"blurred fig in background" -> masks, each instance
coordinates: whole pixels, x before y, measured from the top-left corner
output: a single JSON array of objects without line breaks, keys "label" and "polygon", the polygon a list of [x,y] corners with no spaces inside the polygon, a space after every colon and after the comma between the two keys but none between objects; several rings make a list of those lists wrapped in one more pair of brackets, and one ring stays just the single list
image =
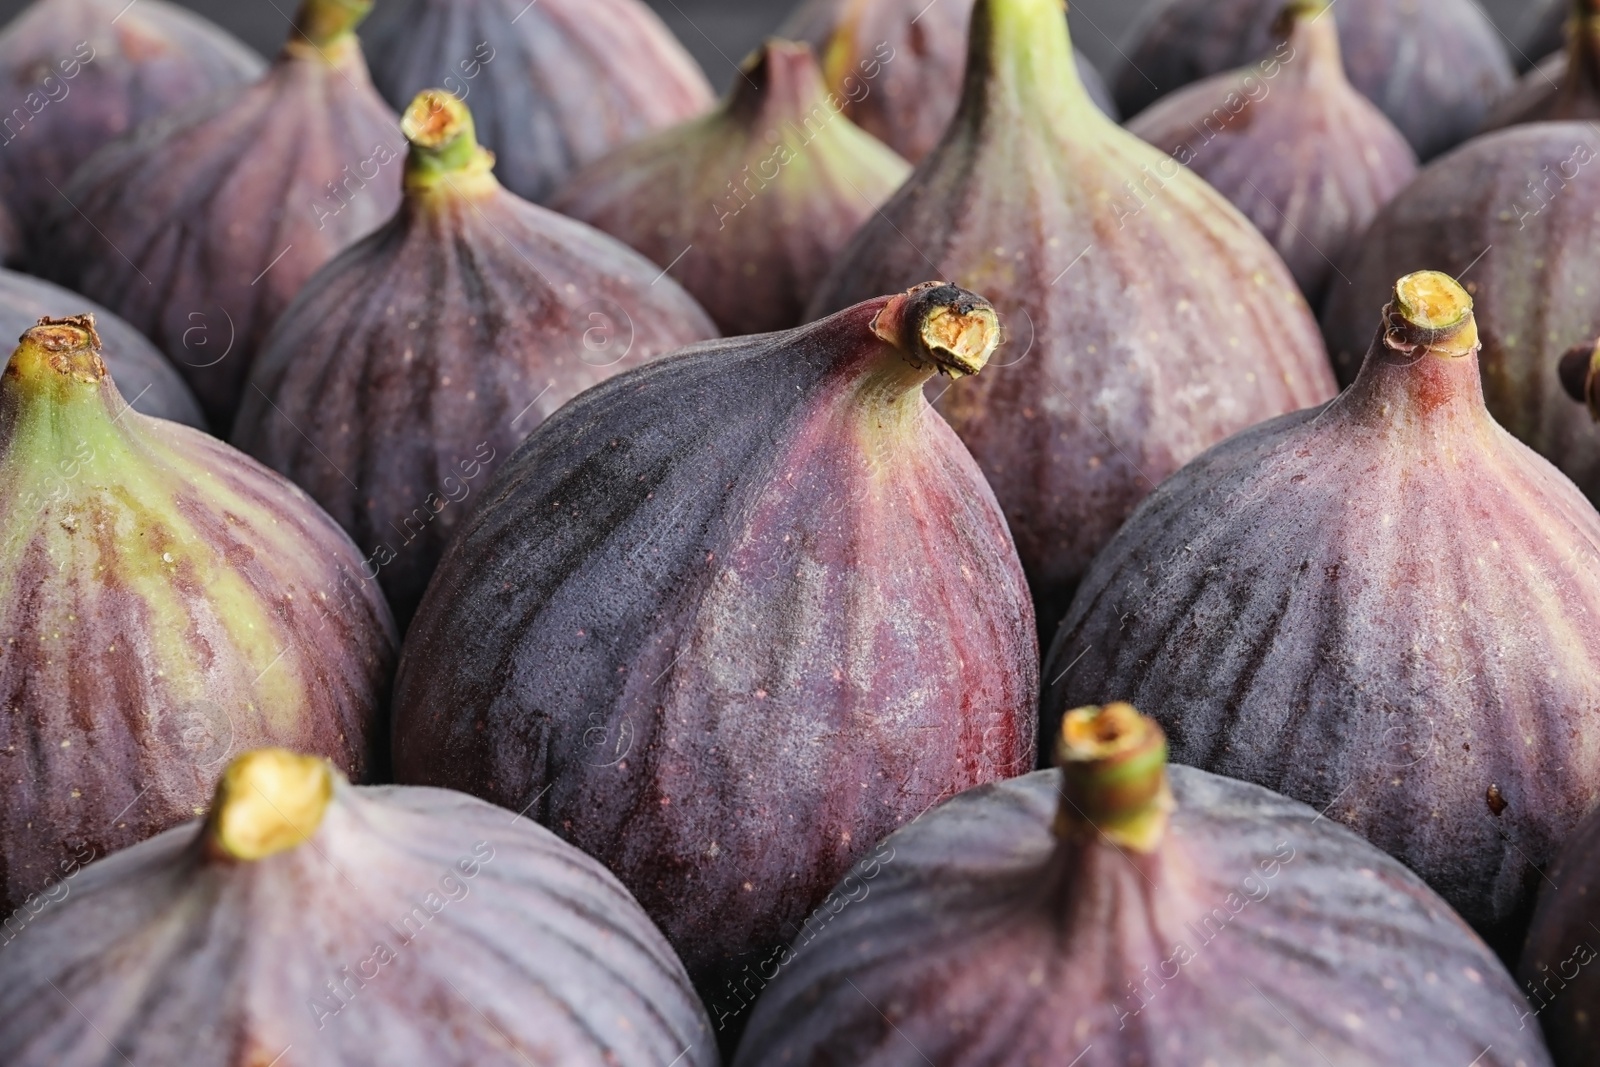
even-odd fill
[{"label": "blurred fig in background", "polygon": [[71,174],[93,151],[157,115],[256,79],[264,66],[260,57],[220,28],[188,10],[162,0],[35,0],[0,32],[0,100],[6,110],[0,128],[0,198],[19,232],[4,250],[7,262],[18,262],[25,241],[47,208],[57,207]]},{"label": "blurred fig in background", "polygon": [[382,0],[364,30],[375,83],[394,108],[404,108],[417,92],[439,85],[472,107],[482,141],[496,154],[499,179],[518,196],[542,203],[573,170],[630,141],[701,114],[711,106],[714,96],[702,70],[648,6],[635,0]]},{"label": "blurred fig in background", "polygon": [[1285,8],[1277,24],[1286,45],[1251,67],[1199,81],[1163,98],[1128,124],[1128,129],[1198,173],[1242,211],[1283,256],[1311,305],[1318,306],[1346,248],[1360,237],[1378,210],[1417,174],[1417,158],[1403,136],[1375,106],[1351,87],[1342,70],[1334,0],[1293,0]]},{"label": "blurred fig in background", "polygon": [[108,375],[92,318],[49,320],[27,332],[0,380],[0,634],[0,760],[0,909],[6,912],[77,866],[180,823],[204,807],[229,755],[254,746],[287,745],[328,757],[355,777],[386,771],[386,735],[379,729],[397,654],[394,625],[377,585],[363,579],[361,558],[340,528],[297,488],[206,433],[129,411]]},{"label": "blurred fig in background", "polygon": [[[820,57],[827,86],[842,99],[846,116],[912,162],[919,162],[939,142],[959,103],[973,0],[814,0],[808,0],[793,12],[779,31],[780,36],[809,43]],[[1101,75],[1081,53],[1073,52],[1079,77],[1098,108],[1117,119],[1116,107]]]},{"label": "blurred fig in background", "polygon": [[1281,791],[1350,826],[1418,873],[1499,948],[1515,954],[1544,865],[1600,797],[1600,748],[1591,741],[1600,687],[1600,516],[1565,477],[1496,424],[1483,402],[1471,299],[1449,276],[1427,271],[1392,282],[1390,306],[1369,318],[1370,350],[1358,380],[1334,402],[1251,428],[1174,474],[1129,520],[1087,576],[1047,658],[1046,730],[1054,728],[1064,710],[1115,692],[1149,709],[1170,733],[1175,760]]},{"label": "blurred fig in background", "polygon": [[724,103],[711,115],[625,147],[580,171],[551,203],[554,208],[616,236],[666,269],[705,306],[723,332],[731,336],[791,328],[800,323],[807,303],[840,250],[904,180],[911,169],[898,155],[832,108],[808,45],[770,39],[748,58]]},{"label": "blurred fig in background", "polygon": [[1539,903],[1521,958],[1518,975],[1525,987],[1530,1020],[1536,1016],[1557,1067],[1591,1067],[1600,1061],[1600,935],[1596,932],[1600,927],[1600,811],[1585,817],[1547,873],[1548,882],[1541,881]]},{"label": "blurred fig in background", "polygon": [[371,86],[354,29],[372,0],[304,0],[290,38],[265,77],[153,122],[96,153],[75,175],[53,211],[38,251],[39,272],[104,304],[151,338],[174,362],[195,390],[214,429],[225,434],[231,424],[250,363],[278,316],[317,267],[392,216],[399,202],[398,172],[405,153],[397,119]]},{"label": "blurred fig in background", "polygon": [[1526,28],[1514,50],[1518,69],[1526,71],[1563,49],[1572,8],[1572,0],[1533,0],[1523,8],[1521,25]]},{"label": "blurred fig in background", "polygon": [[717,335],[705,312],[655,265],[602,233],[522,200],[500,186],[491,170],[495,159],[476,143],[471,113],[454,95],[426,90],[408,108],[401,124],[411,146],[404,170],[405,199],[395,219],[317,272],[285,314],[256,361],[232,437],[235,444],[305,488],[354,538],[376,570],[403,631],[447,540],[497,467],[542,420],[580,391],[662,352]]},{"label": "blurred fig in background", "polygon": [[[1425,161],[1472,137],[1493,104],[1512,86],[1514,74],[1502,35],[1474,0],[1338,0],[1336,6],[1345,70],[1351,83],[1389,117]],[[1154,6],[1111,84],[1124,115],[1135,115],[1163,95],[1202,78],[1245,65],[1274,51],[1273,26],[1285,0],[1167,0]]]},{"label": "blurred fig in background", "polygon": [[208,428],[197,400],[173,365],[148,339],[124,321],[80,295],[43,280],[12,271],[0,270],[0,350],[14,346],[14,340],[45,317],[62,318],[76,314],[91,314],[104,344],[101,356],[115,385],[135,411],[202,429]]},{"label": "blurred fig in background", "polygon": [[1600,0],[1566,0],[1570,10],[1569,30],[1565,49],[1549,57],[1524,76],[1513,91],[1491,113],[1483,126],[1486,131],[1522,123],[1573,120],[1593,121],[1600,118]]},{"label": "blurred fig in background", "polygon": [[1051,633],[1089,561],[1145,495],[1187,460],[1238,429],[1331,397],[1335,386],[1313,318],[1281,258],[1226,200],[1175,161],[1121,129],[1095,109],[1076,78],[1060,0],[978,0],[961,111],[938,147],[844,251],[811,308],[815,316],[912,283],[933,269],[966,289],[995,293],[1009,341],[986,375],[937,386],[937,405],[972,450],[1005,509],[1035,596],[1041,626]]}]

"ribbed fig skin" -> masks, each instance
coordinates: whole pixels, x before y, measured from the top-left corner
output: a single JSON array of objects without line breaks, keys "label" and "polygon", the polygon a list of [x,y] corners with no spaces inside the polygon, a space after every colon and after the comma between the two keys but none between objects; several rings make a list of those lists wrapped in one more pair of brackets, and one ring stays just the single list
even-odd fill
[{"label": "ribbed fig skin", "polygon": [[834,109],[808,46],[769,39],[747,63],[721,107],[710,116],[622,148],[579,172],[551,203],[558,210],[612,234],[666,268],[706,307],[719,327],[730,336],[791,328],[801,322],[808,301],[841,249],[910,174],[909,164]]},{"label": "ribbed fig skin", "polygon": [[1072,83],[1066,29],[1054,0],[978,0],[963,108],[940,145],[842,254],[811,308],[813,315],[910,284],[933,268],[964,288],[997,294],[1009,342],[988,374],[953,384],[936,402],[984,469],[1005,511],[1033,588],[1042,626],[1054,626],[1093,555],[1160,480],[1212,444],[1248,425],[1333,396],[1335,386],[1310,313],[1286,267],[1261,236],[1220,195],[1175,162],[1103,118]]},{"label": "ribbed fig skin", "polygon": [[[846,100],[845,115],[913,163],[921,161],[938,143],[958,108],[973,0],[942,0],[933,7],[920,0],[809,0],[794,11],[780,30],[780,36],[809,43],[822,59],[828,86]],[[1085,56],[1073,52],[1078,76],[1098,108],[1114,119],[1120,116],[1104,79]]]},{"label": "ribbed fig skin", "polygon": [[896,833],[840,886],[867,886],[799,948],[758,1003],[734,1065],[803,1064],[1055,1064],[1087,1067],[1308,1064],[1539,1067],[1550,1063],[1533,1029],[1517,1029],[1524,1006],[1512,980],[1485,945],[1412,873],[1312,809],[1252,785],[1176,765],[1168,771],[1177,805],[1167,839],[1155,856],[1126,855],[1107,843],[1088,844],[1069,869],[1051,826],[1061,799],[1059,771],[1044,771],[971,790]]},{"label": "ribbed fig skin", "polygon": [[542,0],[530,6],[525,0],[381,0],[364,33],[377,87],[396,108],[405,106],[418,91],[438,85],[461,97],[474,111],[485,144],[497,154],[499,177],[518,196],[543,202],[572,171],[641,136],[697,116],[709,109],[715,98],[702,70],[655,14],[639,0]]},{"label": "ribbed fig skin", "polygon": [[1568,0],[1567,7],[1576,31],[1570,34],[1565,49],[1544,59],[1520,80],[1515,89],[1496,106],[1485,121],[1484,130],[1491,130],[1522,123],[1577,120],[1592,121],[1600,118],[1600,3],[1595,0]]},{"label": "ribbed fig skin", "polygon": [[98,148],[156,116],[256,79],[264,67],[260,57],[219,27],[188,10],[160,0],[35,0],[0,32],[0,99],[9,110],[0,116],[0,198],[19,224],[32,229],[46,210],[61,206],[61,193],[75,169]]},{"label": "ribbed fig skin", "polygon": [[1192,462],[1151,495],[1096,561],[1078,592],[1047,659],[1046,726],[1068,708],[1113,692],[1148,710],[1168,731],[1174,760],[1267,786],[1314,806],[1402,860],[1497,944],[1519,937],[1538,871],[1600,796],[1600,748],[1591,742],[1587,718],[1600,703],[1600,636],[1587,621],[1600,613],[1600,516],[1556,469],[1506,433],[1485,410],[1475,355],[1452,359],[1388,349],[1381,330],[1357,382],[1335,401],[1246,430]]},{"label": "ribbed fig skin", "polygon": [[1537,1017],[1557,1067],[1582,1067],[1600,1060],[1600,967],[1592,966],[1600,955],[1600,938],[1595,931],[1600,891],[1600,815],[1590,813],[1568,839],[1557,860],[1548,870],[1549,884],[1541,882],[1539,902],[1518,969],[1529,1003],[1529,1019]]},{"label": "ribbed fig skin", "polygon": [[153,835],[203,810],[228,753],[269,744],[289,745],[328,757],[357,778],[383,771],[386,760],[379,726],[396,658],[398,638],[379,589],[361,578],[361,558],[344,533],[300,490],[222,442],[190,428],[127,410],[109,377],[96,384],[73,383],[74,400],[51,402],[23,382],[14,356],[0,386],[0,634],[0,887],[0,903],[7,911],[44,886],[73,857],[100,857]]},{"label": "ribbed fig skin", "polygon": [[254,367],[233,436],[234,443],[306,489],[357,540],[404,628],[414,612],[442,549],[492,472],[540,422],[582,390],[666,351],[718,335],[704,311],[660,269],[604,234],[522,200],[490,180],[479,189],[460,176],[409,194],[394,220],[319,271],[284,315]]},{"label": "ribbed fig skin", "polygon": [[1033,761],[1038,656],[1027,590],[999,509],[966,449],[919,394],[927,374],[871,331],[899,298],[880,298],[798,331],[704,344],[611,379],[565,406],[518,449],[448,548],[409,634],[396,691],[396,776],[405,783],[448,784],[533,816],[611,867],[668,934],[705,997],[719,996],[729,972],[792,934],[840,876],[883,836],[946,795],[1027,769]]},{"label": "ribbed fig skin", "polygon": [[399,203],[398,175],[405,148],[396,117],[373,89],[353,35],[318,49],[303,38],[291,40],[263,79],[152,122],[94,154],[65,187],[66,199],[54,209],[38,257],[39,272],[106,305],[150,337],[183,372],[219,433],[231,426],[250,363],[277,318],[312,274],[336,254],[392,217]]},{"label": "ribbed fig skin", "polygon": [[207,427],[197,400],[169,360],[140,333],[117,316],[77,294],[43,280],[17,272],[0,270],[0,344],[14,348],[14,340],[44,317],[92,314],[105,345],[102,356],[119,389],[135,411],[202,429]]},{"label": "ribbed fig skin", "polygon": [[1426,168],[1418,179],[1385,207],[1341,270],[1351,284],[1333,286],[1323,316],[1323,329],[1341,382],[1353,381],[1371,338],[1371,312],[1382,304],[1394,277],[1430,267],[1460,276],[1476,298],[1476,317],[1483,344],[1480,360],[1488,410],[1501,425],[1559,467],[1593,500],[1600,499],[1600,443],[1588,414],[1564,394],[1557,375],[1558,360],[1571,346],[1591,344],[1600,333],[1600,305],[1593,296],[1600,252],[1588,237],[1600,208],[1600,190],[1590,178],[1593,165],[1600,160],[1600,131],[1589,122],[1522,125],[1479,138]]},{"label": "ribbed fig skin", "polygon": [[1417,175],[1417,158],[1403,136],[1376,107],[1352,88],[1343,74],[1335,16],[1338,8],[1308,4],[1296,14],[1280,48],[1254,66],[1202,80],[1166,96],[1129,123],[1127,129],[1176,158],[1206,180],[1251,220],[1285,260],[1311,305],[1319,305],[1348,247],[1359,239],[1380,208]]},{"label": "ribbed fig skin", "polygon": [[[1389,117],[1425,161],[1472,137],[1493,104],[1512,86],[1514,78],[1503,37],[1474,0],[1338,0],[1336,7],[1346,72],[1351,83]],[[1287,0],[1168,0],[1153,11],[1137,35],[1137,43],[1125,51],[1126,63],[1111,77],[1112,90],[1124,115],[1137,115],[1159,97],[1193,81],[1250,63],[1273,50],[1272,26]]]},{"label": "ribbed fig skin", "polygon": [[208,857],[199,821],[183,825],[84,870],[65,885],[64,898],[27,919],[0,955],[0,1058],[10,1067],[95,1067],[124,1062],[212,1067],[293,1062],[298,1067],[524,1067],[528,1064],[708,1067],[718,1062],[705,1014],[670,947],[615,878],[596,862],[529,821],[449,791],[341,784],[315,836],[291,851],[246,863]]}]

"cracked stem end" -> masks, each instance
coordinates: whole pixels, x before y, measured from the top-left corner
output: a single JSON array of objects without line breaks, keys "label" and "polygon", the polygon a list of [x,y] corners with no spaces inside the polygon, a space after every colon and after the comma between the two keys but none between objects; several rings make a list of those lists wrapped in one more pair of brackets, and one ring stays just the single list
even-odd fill
[{"label": "cracked stem end", "polygon": [[1385,310],[1386,327],[1384,341],[1388,348],[1413,355],[1418,348],[1439,358],[1462,358],[1478,350],[1479,341],[1471,297],[1461,285],[1448,275],[1433,270],[1406,275],[1397,281],[1392,301]]},{"label": "cracked stem end", "polygon": [[926,282],[892,298],[873,319],[872,330],[882,340],[900,350],[918,370],[931,364],[938,372],[956,378],[979,373],[1003,340],[999,317],[992,305],[981,297],[946,282]]},{"label": "cracked stem end", "polygon": [[204,833],[211,854],[243,862],[257,861],[298,846],[315,834],[333,797],[335,773],[330,763],[318,757],[304,756],[282,749],[270,748],[249,752],[232,761],[219,781]]}]

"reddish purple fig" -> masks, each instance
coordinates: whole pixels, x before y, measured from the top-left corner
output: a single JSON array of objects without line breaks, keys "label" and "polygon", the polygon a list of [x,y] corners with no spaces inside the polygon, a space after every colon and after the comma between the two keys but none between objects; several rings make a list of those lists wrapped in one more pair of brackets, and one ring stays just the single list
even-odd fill
[{"label": "reddish purple fig", "polygon": [[1523,123],[1574,120],[1593,121],[1600,118],[1600,0],[1567,0],[1571,14],[1565,49],[1542,62],[1522,78],[1515,89],[1491,112],[1484,124],[1485,131]]},{"label": "reddish purple fig", "polygon": [[1159,480],[1207,447],[1245,426],[1332,397],[1335,387],[1315,324],[1283,261],[1239,213],[1198,177],[1100,115],[1076,81],[1059,0],[979,0],[973,14],[972,50],[961,111],[938,147],[845,251],[811,307],[814,315],[911,284],[933,267],[964,289],[996,293],[1010,334],[1006,354],[989,374],[941,388],[937,405],[975,454],[1005,510],[1036,597],[1041,625],[1054,626],[1090,559]]},{"label": "reddish purple fig", "polygon": [[883,836],[946,796],[1033,765],[1038,658],[1026,585],[999,508],[967,450],[922,397],[934,374],[978,374],[1001,338],[997,315],[979,296],[933,282],[792,331],[710,343],[618,376],[575,399],[535,431],[501,471],[447,549],[408,636],[395,701],[396,776],[405,783],[449,785],[532,815],[612,868],[662,927],[706,996],[717,996],[728,973],[789,937],[845,871]]},{"label": "reddish purple fig", "polygon": [[403,108],[419,92],[439,84],[471,105],[485,144],[496,154],[499,177],[510,190],[527,199],[543,202],[572,171],[639,137],[699,115],[710,107],[714,96],[703,72],[647,5],[632,0],[382,0],[364,31],[376,86],[394,107]]},{"label": "reddish purple fig", "polygon": [[905,179],[910,169],[904,160],[842,115],[822,83],[809,46],[770,39],[747,60],[728,97],[714,114],[620,149],[578,173],[552,203],[557,210],[609,232],[668,270],[706,307],[719,327],[730,336],[791,328],[800,323],[807,303],[839,251]]},{"label": "reddish purple fig", "polygon": [[1398,281],[1358,380],[1335,401],[1253,428],[1218,446],[1173,476],[1137,511],[1091,568],[1049,652],[1046,728],[1067,709],[1107,693],[1127,694],[1161,720],[1181,762],[1267,786],[1323,810],[1406,863],[1501,948],[1518,940],[1544,864],[1600,796],[1600,751],[1586,741],[1600,692],[1600,592],[1600,516],[1565,477],[1496,424],[1484,404],[1477,362],[1478,338],[1469,294],[1443,273],[1423,272]]},{"label": "reddish purple fig", "polygon": [[215,429],[228,431],[251,362],[276,319],[316,268],[393,215],[399,200],[397,173],[404,147],[395,116],[371,87],[354,29],[372,0],[304,0],[290,38],[268,74],[254,84],[211,96],[100,150],[77,172],[52,216],[39,251],[40,272],[108,306],[151,338],[173,359],[193,387]]},{"label": "reddish purple fig", "polygon": [[[1388,116],[1425,161],[1472,137],[1493,104],[1511,87],[1515,78],[1502,36],[1475,0],[1337,0],[1344,67],[1351,83]],[[1111,85],[1124,115],[1135,115],[1164,95],[1200,78],[1241,67],[1274,50],[1272,28],[1285,0],[1166,0],[1154,7]]]},{"label": "reddish purple fig", "polygon": [[1253,785],[1168,763],[1161,729],[1126,704],[1076,709],[1064,719],[1057,750],[1060,768],[972,790],[894,834],[835,890],[851,903],[834,914],[818,911],[791,948],[776,956],[734,1066],[781,1064],[937,1064],[943,1067],[1038,1064],[1079,1067],[1311,1064],[1549,1067],[1536,1030],[1518,1025],[1526,1009],[1511,977],[1472,931],[1416,875],[1311,808]]},{"label": "reddish purple fig", "polygon": [[256,79],[263,68],[262,60],[244,44],[190,10],[159,0],[35,0],[0,33],[0,99],[9,110],[0,118],[0,201],[14,225],[6,247],[6,262],[19,260],[26,228],[35,227],[46,210],[61,206],[61,193],[75,169],[98,148],[152,118]]},{"label": "reddish purple fig", "polygon": [[1310,303],[1319,304],[1347,247],[1359,239],[1379,209],[1417,175],[1417,159],[1402,135],[1375,106],[1351,87],[1343,72],[1333,0],[1294,0],[1285,9],[1277,27],[1287,45],[1253,67],[1201,80],[1162,99],[1127,125],[1129,130],[1170,154],[1204,178],[1245,214],[1282,255]]},{"label": "reddish purple fig", "polygon": [[355,777],[381,774],[386,761],[380,722],[397,653],[394,625],[377,586],[360,578],[360,558],[344,533],[297,488],[206,433],[130,410],[106,371],[92,317],[47,320],[26,333],[0,381],[0,702],[0,908],[18,905],[65,868],[128,846],[189,818],[206,804],[230,751],[279,743],[326,756]]},{"label": "reddish purple fig", "polygon": [[1541,883],[1539,901],[1518,969],[1529,1002],[1524,1014],[1530,1021],[1537,1017],[1557,1067],[1590,1067],[1600,1059],[1600,943],[1600,812],[1593,812],[1580,823]]},{"label": "reddish purple fig", "polygon": [[458,98],[438,90],[421,93],[402,118],[411,151],[404,170],[405,200],[394,219],[319,271],[287,310],[255,363],[233,434],[233,443],[305,488],[357,540],[404,629],[415,609],[444,545],[489,475],[543,419],[584,389],[669,349],[717,336],[703,310],[652,263],[599,232],[523,201],[502,187],[491,171],[494,158],[476,143],[472,116]]}]

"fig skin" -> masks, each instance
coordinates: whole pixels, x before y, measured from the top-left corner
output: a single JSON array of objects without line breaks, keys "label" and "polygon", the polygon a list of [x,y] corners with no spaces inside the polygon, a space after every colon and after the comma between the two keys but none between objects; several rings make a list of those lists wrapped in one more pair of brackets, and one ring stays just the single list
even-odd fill
[{"label": "fig skin", "polygon": [[1475,312],[1483,347],[1480,359],[1486,403],[1495,421],[1556,465],[1593,500],[1600,500],[1600,443],[1586,414],[1566,397],[1557,375],[1558,360],[1569,348],[1600,336],[1600,305],[1593,297],[1600,256],[1589,236],[1600,205],[1600,188],[1588,178],[1600,156],[1600,128],[1586,122],[1528,124],[1485,135],[1429,166],[1381,212],[1341,269],[1351,284],[1333,286],[1321,322],[1342,384],[1354,380],[1370,339],[1370,310],[1382,305],[1396,276],[1432,267],[1461,278],[1475,297]]},{"label": "fig skin", "polygon": [[49,220],[36,271],[105,305],[150,337],[176,364],[200,399],[212,427],[226,435],[236,411],[250,364],[276,319],[313,273],[336,254],[392,217],[399,204],[397,173],[405,152],[396,117],[372,88],[353,28],[372,0],[305,0],[290,38],[264,78],[161,118],[95,153],[75,174]]},{"label": "fig skin", "polygon": [[[1347,824],[1415,870],[1494,944],[1504,948],[1520,938],[1543,865],[1600,796],[1600,751],[1582,741],[1600,697],[1600,635],[1584,621],[1600,613],[1600,516],[1565,477],[1496,424],[1483,404],[1470,299],[1448,276],[1427,273],[1401,279],[1358,380],[1335,401],[1252,428],[1213,449],[1168,480],[1132,517],[1087,575],[1046,659],[1045,725],[1097,693],[1123,693],[1156,715],[1172,739],[1175,760],[1279,790]],[[1438,306],[1465,310],[1465,319],[1429,330],[1411,309],[1415,292],[1436,294]]]},{"label": "fig skin", "polygon": [[[923,0],[809,0],[794,11],[779,31],[780,36],[810,44],[822,61],[827,86],[846,100],[845,116],[913,163],[920,162],[939,142],[959,106],[973,0],[942,0],[933,8]],[[1115,121],[1121,116],[1102,76],[1086,57],[1074,50],[1077,75],[1097,107]]]},{"label": "fig skin", "polygon": [[1553,121],[1593,121],[1600,118],[1600,0],[1568,0],[1570,30],[1564,50],[1543,60],[1520,80],[1516,88],[1496,106],[1485,121],[1483,129],[1487,131],[1525,123]]},{"label": "fig skin", "polygon": [[978,379],[956,382],[936,402],[973,452],[1004,508],[1031,584],[1041,625],[1053,629],[1089,561],[1144,496],[1181,464],[1238,429],[1331,397],[1336,390],[1314,322],[1286,266],[1249,222],[1204,182],[1095,111],[1073,76],[1067,30],[1056,0],[978,0],[962,109],[937,149],[846,249],[810,307],[814,316],[911,283],[933,268],[969,291],[996,293],[1011,338],[1002,364]]},{"label": "fig skin", "polygon": [[16,272],[0,269],[0,338],[18,337],[45,317],[64,317],[74,314],[92,314],[104,346],[101,356],[119,390],[135,411],[204,430],[207,426],[196,398],[167,358],[133,327],[87,299],[44,280]]},{"label": "fig skin", "polygon": [[663,928],[705,996],[719,995],[731,973],[796,930],[839,877],[884,835],[946,796],[1033,765],[1038,651],[1026,586],[1001,514],[970,455],[920,394],[932,374],[978,372],[998,337],[999,325],[986,301],[935,282],[790,332],[707,343],[611,379],[570,403],[528,437],[450,544],[412,626],[397,681],[394,742],[399,781],[456,787],[534,817],[608,865]]},{"label": "fig skin", "polygon": [[911,173],[908,163],[835,110],[840,98],[825,89],[809,46],[769,38],[746,62],[728,95],[714,114],[623,148],[580,171],[551,203],[554,208],[619,238],[671,272],[704,305],[722,331],[730,336],[792,328],[802,322],[805,306],[841,249]]},{"label": "fig skin", "polygon": [[448,539],[491,473],[543,419],[582,390],[664,351],[718,336],[705,312],[653,264],[605,235],[522,200],[502,187],[491,172],[494,158],[477,146],[467,107],[449,93],[421,93],[406,114],[405,129],[413,141],[405,173],[405,199],[395,218],[319,271],[285,313],[254,366],[232,439],[237,446],[306,489],[351,534],[376,572],[403,631]]},{"label": "fig skin", "polygon": [[15,907],[67,864],[129,846],[190,817],[205,805],[229,752],[267,744],[289,744],[327,756],[357,778],[383,773],[385,751],[379,727],[398,650],[394,625],[377,585],[361,580],[360,557],[344,533],[297,488],[208,434],[127,409],[98,354],[92,319],[50,320],[28,332],[0,379],[0,500],[4,501],[0,579],[0,709],[0,906]]},{"label": "fig skin", "polygon": [[[1550,1063],[1533,1028],[1517,1028],[1525,1006],[1510,976],[1473,932],[1412,872],[1308,807],[1253,785],[1182,766],[1166,767],[1160,794],[1146,801],[1150,766],[1122,763],[1150,755],[1136,748],[1099,761],[1130,772],[1121,788],[1108,781],[1074,785],[1071,770],[1046,770],[963,793],[896,833],[838,887],[854,902],[834,916],[813,916],[811,938],[791,951],[757,1006],[733,1067],[773,1064],[938,1064],[942,1067],[1015,1063],[1091,1067],[1295,1064],[1545,1067]],[[1088,807],[1107,793],[1133,790],[1147,806],[1166,806],[1153,843],[1140,843]]]},{"label": "fig skin", "polygon": [[269,749],[247,754],[229,768],[206,820],[192,821],[91,866],[64,885],[62,897],[31,917],[13,916],[0,957],[0,1058],[10,1067],[95,1067],[124,1062],[212,1067],[293,1062],[298,1067],[524,1067],[535,1062],[590,1067],[713,1067],[718,1061],[705,1014],[669,945],[620,884],[601,865],[530,821],[455,792],[401,787],[354,787],[321,761]]},{"label": "fig skin", "polygon": [[1419,163],[1403,136],[1376,107],[1355,91],[1344,76],[1334,9],[1328,0],[1299,0],[1287,7],[1280,21],[1285,46],[1252,67],[1208,78],[1164,97],[1128,124],[1129,131],[1167,152],[1210,183],[1251,220],[1285,260],[1312,306],[1319,306],[1347,248],[1358,241],[1380,208],[1416,176]]},{"label": "fig skin", "polygon": [[421,90],[440,85],[472,106],[484,143],[497,154],[499,179],[518,196],[543,203],[571,173],[621,145],[702,114],[710,108],[715,96],[702,70],[650,8],[636,0],[542,0],[530,7],[525,0],[382,0],[364,31],[376,86],[393,106],[401,109]]},{"label": "fig skin", "polygon": [[[1432,0],[1426,3],[1406,3],[1395,0],[1338,0],[1337,10],[1345,70],[1352,85],[1379,107],[1406,137],[1422,160],[1429,160],[1473,136],[1491,107],[1514,84],[1514,74],[1502,37],[1475,0]],[[1135,116],[1164,94],[1202,78],[1248,64],[1273,50],[1272,27],[1286,0],[1168,0],[1151,11],[1126,54],[1126,62],[1111,78],[1112,91],[1124,115]]]},{"label": "fig skin", "polygon": [[[19,229],[32,228],[47,211],[61,206],[61,193],[76,168],[96,150],[150,119],[259,78],[265,64],[251,49],[208,20],[165,0],[143,0],[131,6],[124,0],[35,0],[0,32],[0,96],[11,109],[0,132],[0,199]],[[25,233],[17,233],[6,262],[21,262]]]},{"label": "fig skin", "polygon": [[1592,965],[1600,954],[1600,937],[1596,936],[1595,925],[1600,919],[1596,906],[1600,893],[1600,813],[1590,813],[1569,838],[1547,873],[1548,883],[1541,883],[1539,901],[1518,969],[1518,978],[1524,983],[1529,1005],[1528,1015],[1538,1019],[1557,1067],[1585,1067],[1600,1060],[1600,1035],[1596,1031],[1596,1017],[1600,1002],[1600,968]]}]

